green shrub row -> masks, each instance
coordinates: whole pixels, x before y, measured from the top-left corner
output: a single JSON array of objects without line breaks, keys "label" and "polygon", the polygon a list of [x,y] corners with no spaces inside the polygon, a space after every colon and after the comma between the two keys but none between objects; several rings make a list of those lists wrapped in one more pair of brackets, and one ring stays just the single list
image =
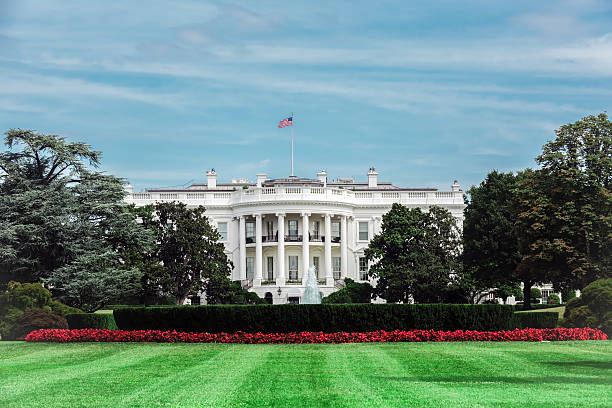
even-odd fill
[{"label": "green shrub row", "polygon": [[119,328],[125,330],[150,329],[195,332],[234,332],[238,331],[271,333],[280,332],[319,331],[327,332],[350,331],[358,332],[379,330],[412,329],[455,330],[476,330],[485,331],[511,329],[513,324],[514,307],[506,305],[484,305],[424,304],[411,305],[403,304],[347,304],[289,305],[229,305],[157,307],[138,307],[115,309],[114,314],[115,320]]},{"label": "green shrub row", "polygon": [[96,329],[102,329],[117,330],[118,328],[112,314],[78,313],[80,314],[70,314],[65,317],[67,321],[70,329],[83,329],[87,328]]},{"label": "green shrub row", "polygon": [[525,328],[537,328],[535,329],[553,328],[557,327],[559,316],[558,312],[520,312],[514,314],[512,322],[512,328],[524,329]]},{"label": "green shrub row", "polygon": [[[556,308],[561,306],[563,305],[557,304],[532,304],[531,306],[531,310],[539,310],[543,309]],[[519,311],[523,310],[523,304],[519,304],[515,305],[515,311]]]}]

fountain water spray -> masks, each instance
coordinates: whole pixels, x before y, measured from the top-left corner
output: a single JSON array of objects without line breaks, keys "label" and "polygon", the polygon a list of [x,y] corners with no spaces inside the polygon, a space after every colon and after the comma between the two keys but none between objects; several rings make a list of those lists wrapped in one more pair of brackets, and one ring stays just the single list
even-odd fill
[{"label": "fountain water spray", "polygon": [[318,282],[317,278],[315,274],[315,269],[314,265],[308,268],[306,284],[305,288],[304,295],[302,302],[304,304],[321,304],[321,296],[319,290]]}]

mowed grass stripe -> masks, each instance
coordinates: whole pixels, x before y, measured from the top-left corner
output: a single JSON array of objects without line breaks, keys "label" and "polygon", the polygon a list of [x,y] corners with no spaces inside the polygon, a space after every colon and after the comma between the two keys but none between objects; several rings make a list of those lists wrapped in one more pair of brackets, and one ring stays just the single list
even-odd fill
[{"label": "mowed grass stripe", "polygon": [[318,345],[293,345],[251,345],[255,348],[269,350],[267,357],[257,369],[251,373],[252,377],[245,387],[238,389],[230,405],[234,407],[289,406],[295,407],[344,406],[343,401],[346,396],[338,396],[331,380],[335,372],[329,369],[328,360],[335,355],[328,352],[329,348]]},{"label": "mowed grass stripe", "polygon": [[[557,369],[550,369],[550,363],[559,360],[570,362],[576,360],[576,349],[566,347],[560,343],[501,343],[463,343],[449,349],[443,344],[430,344],[443,350],[442,354],[430,353],[418,363],[407,358],[396,349],[389,349],[389,353],[399,360],[403,360],[413,374],[419,373],[424,388],[436,385],[459,392],[459,396],[449,405],[447,400],[436,400],[441,392],[424,392],[423,396],[432,395],[435,402],[432,406],[506,406],[511,407],[534,406],[548,407],[552,401],[558,401],[564,406],[569,403],[573,406],[611,406],[612,365],[609,352],[590,362],[594,370],[579,369],[581,375],[569,375]],[[543,392],[533,392],[540,387]],[[578,391],[583,385],[585,390]],[[419,406],[426,406],[423,401]]]},{"label": "mowed grass stripe", "polygon": [[81,343],[71,344],[54,344],[0,343],[0,407],[7,407],[252,407],[256,406],[289,407],[463,407],[486,406],[531,407],[569,406],[586,407],[612,407],[612,342],[606,341],[553,343],[434,343],[275,345]]},{"label": "mowed grass stripe", "polygon": [[[51,350],[51,357],[41,362],[35,353],[31,358],[21,357],[28,362],[20,364],[20,370],[9,377],[5,378],[4,373],[0,375],[2,386],[0,390],[0,401],[18,406],[21,401],[28,395],[38,395],[37,403],[41,403],[45,400],[54,401],[50,396],[63,389],[70,389],[77,393],[89,396],[92,390],[86,386],[90,385],[88,379],[100,377],[107,377],[108,372],[116,368],[119,372],[131,373],[131,367],[138,364],[149,366],[156,357],[166,352],[163,348],[150,347],[144,352],[143,348],[133,344],[115,344],[113,348],[110,344],[98,343],[89,343],[85,344],[58,344],[56,350]],[[36,346],[33,344],[25,344],[26,347]],[[79,402],[79,398],[74,398],[75,403]],[[104,394],[110,390],[106,388]]]}]

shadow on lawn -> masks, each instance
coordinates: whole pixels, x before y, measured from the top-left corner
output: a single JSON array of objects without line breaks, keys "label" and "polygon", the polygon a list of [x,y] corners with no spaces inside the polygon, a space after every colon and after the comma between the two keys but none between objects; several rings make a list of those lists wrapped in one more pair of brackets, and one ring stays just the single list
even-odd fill
[{"label": "shadow on lawn", "polygon": [[398,381],[403,381],[414,382],[415,379],[423,382],[442,383],[446,382],[459,384],[463,383],[472,385],[479,384],[501,383],[512,384],[541,384],[545,383],[552,384],[579,384],[602,385],[612,385],[612,378],[606,377],[577,377],[553,376],[531,377],[501,377],[489,376],[481,378],[466,376],[407,376],[405,377],[374,377],[379,380]]},{"label": "shadow on lawn", "polygon": [[612,370],[612,362],[590,361],[556,362],[547,361],[545,362],[540,362],[540,364],[547,365],[564,368],[583,367],[587,367],[602,370]]}]

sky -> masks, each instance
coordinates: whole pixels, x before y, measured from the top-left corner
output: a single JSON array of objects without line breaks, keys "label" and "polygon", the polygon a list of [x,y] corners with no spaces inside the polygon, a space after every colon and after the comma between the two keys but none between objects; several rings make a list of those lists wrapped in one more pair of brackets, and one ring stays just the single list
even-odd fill
[{"label": "sky", "polygon": [[220,182],[265,172],[269,178],[286,177],[290,172],[290,128],[277,129],[279,121],[294,112],[295,175],[314,178],[317,172],[326,168],[329,179],[349,176],[365,182],[368,169],[374,165],[381,180],[403,187],[431,187],[447,190],[456,178],[464,190],[481,182],[490,170],[511,171],[537,166],[534,160],[557,127],[612,108],[612,2],[608,0],[508,1],[312,1],[304,2],[256,1],[94,1],[0,0],[0,134],[12,128],[29,129],[87,143],[103,152],[101,170],[129,180],[137,191],[153,187],[177,187],[205,181],[205,171],[215,167]]}]

